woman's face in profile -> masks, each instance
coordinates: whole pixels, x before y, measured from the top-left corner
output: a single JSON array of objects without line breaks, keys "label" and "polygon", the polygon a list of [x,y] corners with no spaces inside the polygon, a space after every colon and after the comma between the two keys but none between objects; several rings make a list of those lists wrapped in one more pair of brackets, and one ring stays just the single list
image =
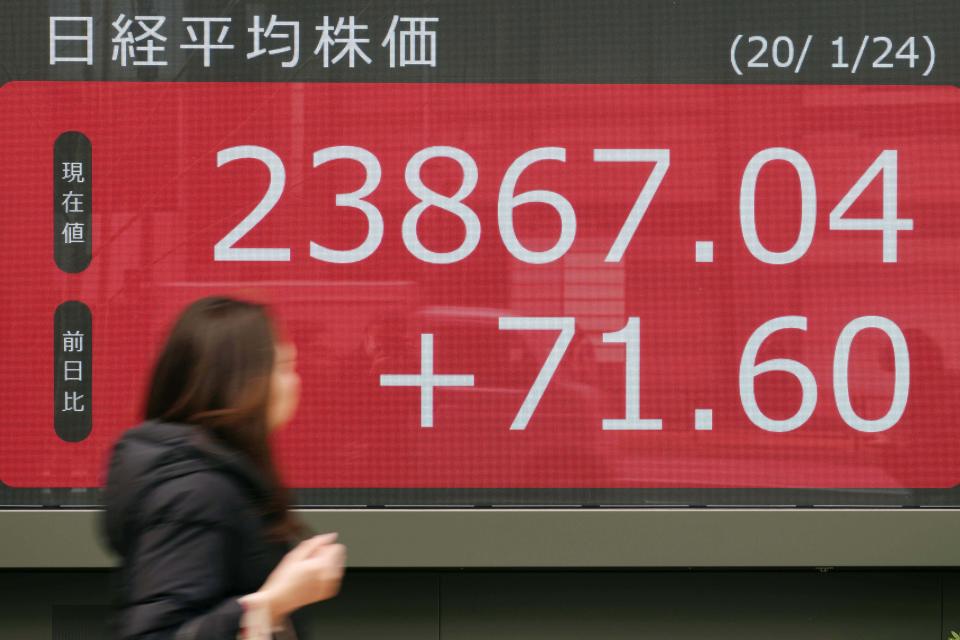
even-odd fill
[{"label": "woman's face in profile", "polygon": [[289,341],[276,344],[276,352],[275,361],[271,377],[268,411],[268,426],[271,431],[285,425],[293,416],[299,402],[301,381],[296,369],[296,361],[297,353],[295,345]]}]

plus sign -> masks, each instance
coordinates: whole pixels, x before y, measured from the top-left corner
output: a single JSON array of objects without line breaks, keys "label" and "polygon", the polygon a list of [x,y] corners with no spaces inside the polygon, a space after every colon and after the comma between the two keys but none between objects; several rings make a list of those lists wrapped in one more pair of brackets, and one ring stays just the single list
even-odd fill
[{"label": "plus sign", "polygon": [[474,375],[438,375],[434,373],[434,350],[432,334],[421,334],[421,371],[420,375],[412,374],[381,374],[380,379],[381,386],[408,386],[421,387],[421,427],[428,428],[433,427],[433,399],[435,387],[449,386],[474,387]]}]

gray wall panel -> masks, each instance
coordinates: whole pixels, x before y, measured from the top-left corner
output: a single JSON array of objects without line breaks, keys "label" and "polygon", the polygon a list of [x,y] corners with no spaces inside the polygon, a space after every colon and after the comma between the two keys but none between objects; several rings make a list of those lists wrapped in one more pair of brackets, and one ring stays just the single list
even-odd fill
[{"label": "gray wall panel", "polygon": [[[831,510],[827,509],[633,509],[506,510],[498,509],[459,509],[439,510],[333,509],[303,511],[304,518],[318,531],[337,531],[349,550],[349,563],[352,568],[447,568],[470,567],[509,568],[561,567],[574,568],[751,567],[960,567],[960,549],[954,533],[960,529],[960,510],[932,509]],[[78,510],[0,511],[0,568],[101,568],[111,566],[114,560],[102,546],[98,530],[99,512]]]}]

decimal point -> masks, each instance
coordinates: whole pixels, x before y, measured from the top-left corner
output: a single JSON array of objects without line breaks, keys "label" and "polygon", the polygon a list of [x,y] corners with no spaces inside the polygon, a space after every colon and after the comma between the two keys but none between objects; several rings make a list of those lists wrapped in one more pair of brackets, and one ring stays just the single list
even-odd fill
[{"label": "decimal point", "polygon": [[713,416],[712,409],[695,409],[695,430],[700,431],[710,431],[713,427]]},{"label": "decimal point", "polygon": [[695,245],[695,250],[696,262],[701,263],[712,263],[714,259],[714,245],[712,241],[697,241]]}]

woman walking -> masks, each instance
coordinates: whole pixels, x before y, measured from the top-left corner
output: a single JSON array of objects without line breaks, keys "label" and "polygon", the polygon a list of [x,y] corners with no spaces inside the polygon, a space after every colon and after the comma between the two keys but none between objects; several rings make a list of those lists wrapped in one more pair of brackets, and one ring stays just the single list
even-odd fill
[{"label": "woman walking", "polygon": [[228,640],[269,637],[306,639],[302,618],[293,612],[305,605],[332,597],[339,591],[346,551],[333,534],[307,537],[306,528],[293,513],[273,462],[268,435],[291,420],[301,393],[294,344],[280,339],[264,305],[218,296],[195,301],[178,318],[156,363],[145,402],[145,423],[126,432],[113,448],[106,480],[104,530],[110,546],[123,559],[117,575],[115,637],[127,640]]}]

